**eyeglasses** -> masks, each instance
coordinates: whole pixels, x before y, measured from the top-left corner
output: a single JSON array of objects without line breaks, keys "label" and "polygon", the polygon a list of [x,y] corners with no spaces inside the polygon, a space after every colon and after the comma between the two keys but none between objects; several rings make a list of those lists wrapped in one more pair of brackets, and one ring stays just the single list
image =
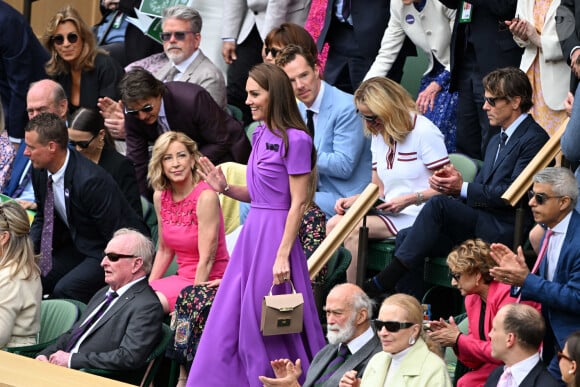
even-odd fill
[{"label": "eyeglasses", "polygon": [[69,140],[69,142],[70,146],[74,147],[78,147],[77,146],[83,149],[87,149],[91,143],[97,136],[98,135],[94,135],[90,140],[80,141],[75,141]]},{"label": "eyeglasses", "polygon": [[[51,39],[53,43],[60,46],[60,45],[64,44],[65,38],[65,36],[61,34],[59,34],[52,36]],[[71,32],[66,35],[66,39],[69,43],[73,44],[77,42],[79,38],[79,37],[78,33]]]},{"label": "eyeglasses", "polygon": [[561,198],[565,196],[548,196],[547,194],[543,193],[536,193],[532,190],[528,191],[528,197],[531,201],[533,197],[538,205],[542,205],[548,200],[554,198]]},{"label": "eyeglasses", "polygon": [[449,274],[449,276],[455,280],[455,281],[459,281],[461,277],[462,273],[458,272],[453,272],[452,270]]},{"label": "eyeglasses", "polygon": [[125,114],[136,116],[141,112],[148,113],[152,111],[153,109],[153,105],[149,104],[146,104],[146,105],[139,109],[128,109],[126,106],[124,109]]},{"label": "eyeglasses", "polygon": [[356,113],[368,123],[375,123],[378,117],[377,115],[365,115],[363,114],[357,109]]},{"label": "eyeglasses", "polygon": [[574,360],[570,358],[570,357],[564,354],[563,352],[559,351],[557,353],[557,357],[560,362],[561,359],[565,359],[571,362]]},{"label": "eyeglasses", "polygon": [[173,32],[161,32],[160,37],[163,42],[167,42],[170,41],[172,36],[174,36],[177,41],[181,41],[185,40],[186,34],[190,33],[195,34],[197,33],[193,31],[177,31]]},{"label": "eyeglasses", "polygon": [[281,51],[281,49],[273,48],[269,48],[271,47],[266,46],[264,50],[265,51],[265,55],[271,54],[272,58],[275,58]]},{"label": "eyeglasses", "polygon": [[116,262],[120,259],[127,258],[136,258],[138,257],[134,255],[120,254],[109,252],[110,253],[104,252],[103,254],[103,258],[107,257],[111,262]]},{"label": "eyeglasses", "polygon": [[507,97],[485,97],[485,96],[483,97],[486,103],[487,102],[491,107],[495,107],[497,101],[500,100],[505,99],[509,100],[509,98]]},{"label": "eyeglasses", "polygon": [[384,327],[388,332],[397,333],[400,329],[404,329],[412,327],[415,323],[408,322],[386,321],[376,319],[372,321],[376,332],[380,332]]}]

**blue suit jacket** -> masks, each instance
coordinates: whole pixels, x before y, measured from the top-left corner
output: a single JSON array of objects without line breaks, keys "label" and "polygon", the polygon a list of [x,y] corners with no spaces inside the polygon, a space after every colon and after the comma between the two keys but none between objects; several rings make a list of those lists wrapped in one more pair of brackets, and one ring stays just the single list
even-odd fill
[{"label": "blue suit jacket", "polygon": [[[344,92],[324,82],[324,91],[315,127],[314,144],[317,151],[318,186],[315,198],[316,204],[329,216],[335,215],[334,206],[338,198],[350,196],[362,192],[371,180],[371,162],[370,139],[364,135],[361,118],[357,115],[352,95]],[[301,101],[298,106],[306,122],[306,107]]]},{"label": "blue suit jacket", "polygon": [[545,279],[547,260],[543,260],[540,266],[538,275],[531,274],[527,276],[521,289],[522,300],[532,300],[542,303],[542,313],[553,332],[560,348],[563,348],[567,337],[573,332],[580,329],[580,239],[576,238],[580,230],[580,214],[574,210],[568,227],[552,281]]},{"label": "blue suit jacket", "polygon": [[24,151],[26,148],[26,144],[22,143],[18,150],[18,151],[13,162],[13,167],[10,179],[7,185],[4,189],[3,193],[11,197],[19,186],[19,183],[23,173],[29,161],[28,157],[24,155]]},{"label": "blue suit jacket", "polygon": [[[545,131],[534,120],[530,115],[520,123],[495,160],[500,138],[499,134],[492,137],[487,148],[483,166],[476,176],[474,182],[468,185],[467,204],[475,209],[480,210],[476,226],[476,235],[484,240],[504,243],[509,246],[513,243],[515,209],[501,199],[502,195],[539,151],[549,138]],[[531,214],[528,210],[524,224],[526,228],[531,226],[532,222]]]}]

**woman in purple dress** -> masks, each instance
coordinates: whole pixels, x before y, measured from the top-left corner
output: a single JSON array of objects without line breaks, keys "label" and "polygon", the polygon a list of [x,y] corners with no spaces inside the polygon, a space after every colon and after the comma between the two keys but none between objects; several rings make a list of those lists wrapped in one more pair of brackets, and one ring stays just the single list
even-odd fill
[{"label": "woman in purple dress", "polygon": [[[297,108],[290,82],[282,70],[271,64],[259,64],[250,71],[246,87],[248,95],[246,103],[251,109],[253,120],[265,122],[256,128],[252,138],[253,148],[248,164],[247,186],[229,186],[220,168],[215,168],[207,158],[200,159],[200,174],[215,190],[236,199],[251,202],[251,208],[215,299],[189,375],[188,386],[261,386],[259,375],[274,376],[269,361],[281,358],[300,359],[306,370],[314,355],[325,344],[312,293],[306,261],[297,234],[308,201],[308,187],[312,181],[315,153],[311,138]],[[273,293],[289,293],[289,279],[304,298],[304,325],[302,333],[262,337],[260,326],[262,300],[273,285]]]}]

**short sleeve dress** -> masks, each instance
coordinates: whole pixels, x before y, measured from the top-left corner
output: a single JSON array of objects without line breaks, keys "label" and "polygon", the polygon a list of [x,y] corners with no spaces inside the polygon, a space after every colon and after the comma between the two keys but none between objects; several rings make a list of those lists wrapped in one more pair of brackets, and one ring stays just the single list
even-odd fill
[{"label": "short sleeve dress", "polygon": [[[173,310],[177,297],[182,289],[194,283],[199,258],[198,243],[198,223],[196,209],[199,196],[205,190],[213,190],[206,182],[199,182],[188,196],[177,202],[173,201],[171,191],[167,190],[161,194],[161,216],[164,243],[175,251],[178,268],[177,274],[152,281],[150,284],[153,289],[165,295],[169,301],[170,310]],[[210,274],[209,280],[222,278],[228,263],[229,255],[226,247],[223,217],[220,211],[220,227],[218,237],[218,243],[215,257]]]},{"label": "short sleeve dress", "polygon": [[[272,131],[262,125],[257,127],[253,135],[253,147],[248,164],[247,184],[251,200],[250,210],[213,304],[189,375],[188,386],[222,387],[227,386],[262,386],[258,377],[262,375],[274,377],[269,361],[282,358],[301,359],[304,375],[313,357],[325,344],[323,333],[315,306],[306,260],[298,237],[294,243],[290,254],[291,278],[297,291],[304,295],[304,324],[302,333],[263,337],[260,331],[261,307],[263,297],[270,291],[273,279],[272,269],[283,234],[291,200],[288,175],[304,174],[311,172],[311,161],[312,139],[306,132],[288,128],[288,152],[286,152],[282,138],[275,135]],[[285,293],[290,291],[289,286],[285,284],[274,287],[274,293]]]}]

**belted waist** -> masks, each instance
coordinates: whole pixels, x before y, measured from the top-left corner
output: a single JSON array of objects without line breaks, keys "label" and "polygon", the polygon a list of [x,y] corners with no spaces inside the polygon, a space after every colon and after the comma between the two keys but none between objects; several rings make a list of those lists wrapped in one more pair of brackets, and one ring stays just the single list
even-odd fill
[{"label": "belted waist", "polygon": [[287,211],[289,210],[289,206],[288,204],[278,203],[265,203],[251,202],[250,205],[251,208],[265,209],[274,210],[278,210]]}]

